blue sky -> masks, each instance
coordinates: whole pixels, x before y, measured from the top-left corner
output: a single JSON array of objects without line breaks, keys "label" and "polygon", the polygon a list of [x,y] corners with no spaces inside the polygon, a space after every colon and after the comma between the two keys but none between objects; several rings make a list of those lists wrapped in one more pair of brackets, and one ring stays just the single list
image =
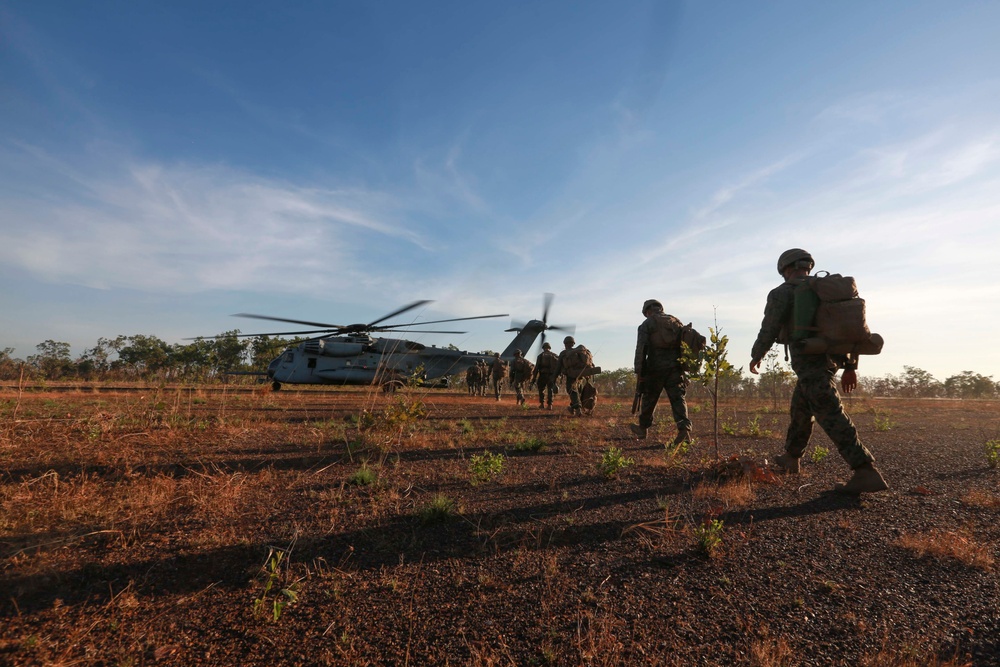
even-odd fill
[{"label": "blue sky", "polygon": [[[508,2],[6,2],[0,6],[0,345],[28,357],[44,339],[68,341],[77,355],[101,336],[152,334],[169,341],[230,330],[271,330],[228,315],[245,311],[340,324],[372,320],[418,298],[436,301],[415,315],[430,320],[505,312],[522,321],[540,315],[544,291],[557,294],[549,321],[576,324],[577,337],[605,368],[630,367],[642,300],[658,297],[669,311],[705,332],[717,317],[736,365],[746,366],[768,291],[779,282],[775,258],[790,246],[810,249],[821,269],[855,276],[868,305],[869,324],[887,340],[882,356],[863,359],[862,374],[900,373],[905,365],[925,369],[941,380],[967,369],[999,379],[1000,283],[992,266],[1000,238],[1000,4],[977,2]],[[472,350],[504,348],[503,319],[470,324],[468,336],[410,336]]]}]

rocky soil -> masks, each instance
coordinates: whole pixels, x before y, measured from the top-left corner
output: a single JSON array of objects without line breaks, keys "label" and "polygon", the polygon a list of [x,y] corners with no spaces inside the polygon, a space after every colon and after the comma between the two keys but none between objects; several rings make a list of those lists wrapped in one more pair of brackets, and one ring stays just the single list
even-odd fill
[{"label": "rocky soil", "polygon": [[1000,472],[989,465],[984,443],[1000,437],[1000,410],[995,402],[852,400],[846,405],[893,490],[853,499],[828,492],[849,471],[826,436],[817,432],[799,476],[772,475],[766,462],[780,451],[788,415],[769,403],[724,405],[718,452],[713,442],[710,404],[693,400],[696,441],[685,454],[669,448],[673,428],[655,428],[644,442],[629,435],[629,398],[602,397],[593,417],[568,416],[564,396],[552,412],[450,391],[426,390],[386,396],[366,389],[315,391],[161,388],[0,391],[0,665],[851,665],[1000,664]]}]

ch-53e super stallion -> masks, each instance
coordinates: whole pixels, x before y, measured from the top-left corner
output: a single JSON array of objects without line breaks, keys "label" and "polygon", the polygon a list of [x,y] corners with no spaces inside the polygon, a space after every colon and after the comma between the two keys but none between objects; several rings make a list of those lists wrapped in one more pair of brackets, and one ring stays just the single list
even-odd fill
[{"label": "ch-53e super stallion", "polygon": [[[427,383],[462,372],[479,361],[491,362],[494,357],[458,350],[429,346],[413,341],[394,338],[372,337],[373,333],[400,333],[407,332],[457,334],[466,333],[459,331],[434,331],[408,328],[433,324],[508,316],[503,314],[395,324],[380,323],[431,302],[420,299],[367,324],[339,325],[244,313],[235,316],[318,327],[310,330],[239,335],[240,337],[261,336],[311,335],[311,337],[286,350],[269,363],[266,374],[276,392],[284,384],[377,385],[391,392],[413,380]],[[501,354],[501,358],[511,361],[517,348],[527,353],[537,337],[548,329],[562,329],[546,323],[551,295],[546,295],[545,310],[542,320],[532,320],[506,330],[518,333]]]}]

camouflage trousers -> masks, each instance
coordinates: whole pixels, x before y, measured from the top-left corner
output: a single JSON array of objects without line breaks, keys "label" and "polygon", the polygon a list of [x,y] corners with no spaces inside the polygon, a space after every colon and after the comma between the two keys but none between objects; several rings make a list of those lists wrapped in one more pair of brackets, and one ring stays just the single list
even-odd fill
[{"label": "camouflage trousers", "polygon": [[498,401],[501,397],[502,393],[503,377],[492,377],[492,385],[495,397]]},{"label": "camouflage trousers", "polygon": [[574,412],[580,412],[582,407],[579,390],[580,389],[581,379],[578,377],[565,376],[566,382],[566,388],[570,401],[569,411]]},{"label": "camouflage trousers", "polygon": [[661,393],[665,390],[670,403],[673,419],[679,429],[691,429],[692,424],[689,418],[686,403],[686,390],[687,382],[681,368],[674,367],[658,372],[649,372],[643,379],[643,389],[641,397],[641,408],[639,418],[639,425],[648,429],[653,425],[655,410]]},{"label": "camouflage trousers", "polygon": [[814,418],[835,445],[841,455],[851,468],[855,469],[874,461],[873,455],[860,441],[855,425],[844,411],[836,385],[836,369],[817,364],[798,364],[793,361],[798,380],[791,399],[790,422],[786,437],[786,453],[795,458],[802,457],[812,433]]},{"label": "camouflage trousers", "polygon": [[520,405],[524,403],[525,401],[523,390],[525,382],[523,379],[512,379],[511,384],[515,392],[516,396],[516,402]]},{"label": "camouflage trousers", "polygon": [[553,399],[553,390],[555,386],[555,378],[550,375],[545,375],[539,374],[536,379],[536,383],[538,391],[539,405],[546,405],[546,395],[547,397],[547,405],[551,407]]}]

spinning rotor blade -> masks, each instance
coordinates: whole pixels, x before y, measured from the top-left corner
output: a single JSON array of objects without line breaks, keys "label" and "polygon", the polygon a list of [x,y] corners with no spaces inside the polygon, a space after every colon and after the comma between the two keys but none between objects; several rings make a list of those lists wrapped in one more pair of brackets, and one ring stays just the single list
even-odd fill
[{"label": "spinning rotor blade", "polygon": [[323,330],[330,331],[337,329],[343,328],[343,325],[313,322],[262,315],[245,313],[239,313],[232,315],[239,317],[281,322],[300,324],[318,327],[324,327]]},{"label": "spinning rotor blade", "polygon": [[545,293],[543,296],[543,307],[542,322],[547,325],[547,321],[548,313],[555,295],[552,293]]},{"label": "spinning rotor blade", "polygon": [[372,327],[372,330],[381,331],[385,331],[392,330],[396,327],[403,326],[418,326],[441,323],[492,318],[509,316],[507,314],[498,314],[494,315],[476,316],[471,317],[455,318],[434,321],[420,322],[413,322],[404,324],[386,325],[376,327]]},{"label": "spinning rotor blade", "polygon": [[275,336],[298,335],[321,333],[328,336],[331,330],[326,329],[320,330],[310,330],[304,331],[282,332],[239,334],[223,334],[212,336],[202,336],[190,338],[185,338],[182,340],[195,340],[218,339],[231,337],[240,338],[248,338],[262,336]]},{"label": "spinning rotor blade", "polygon": [[373,327],[379,323],[413,309],[432,302],[428,300],[418,300],[399,309],[391,313],[371,322],[366,326]]}]

